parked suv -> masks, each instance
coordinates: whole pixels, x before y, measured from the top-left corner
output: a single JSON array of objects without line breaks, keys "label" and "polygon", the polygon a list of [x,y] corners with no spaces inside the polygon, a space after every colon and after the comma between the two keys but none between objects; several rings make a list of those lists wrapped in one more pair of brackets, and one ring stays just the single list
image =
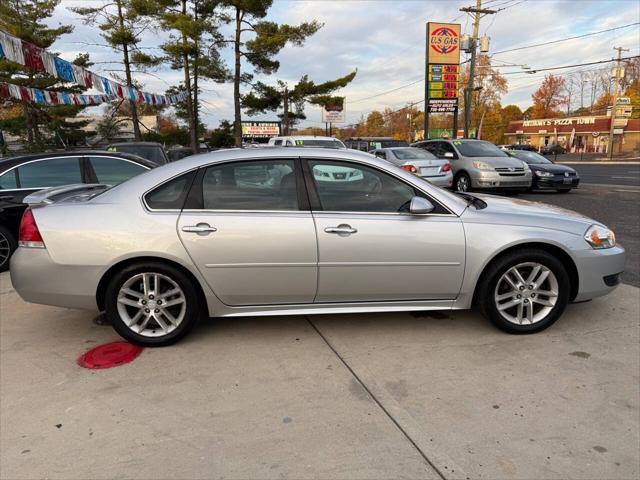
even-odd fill
[{"label": "parked suv", "polygon": [[530,189],[532,178],[531,171],[526,163],[511,157],[492,143],[486,141],[471,139],[438,139],[418,142],[411,145],[426,150],[434,154],[437,158],[450,160],[453,168],[455,190],[466,192],[475,189],[513,190],[520,191]]}]

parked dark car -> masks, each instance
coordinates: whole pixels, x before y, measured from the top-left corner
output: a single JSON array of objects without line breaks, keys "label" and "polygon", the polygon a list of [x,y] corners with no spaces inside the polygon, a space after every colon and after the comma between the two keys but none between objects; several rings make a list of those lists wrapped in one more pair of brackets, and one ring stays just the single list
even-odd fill
[{"label": "parked dark car", "polygon": [[397,140],[390,137],[352,137],[344,140],[343,142],[347,148],[360,150],[362,151],[369,152],[376,149],[384,148],[405,147],[409,147],[408,143],[402,140]]},{"label": "parked dark car", "polygon": [[[167,150],[167,155],[170,162],[180,160],[189,156],[194,155],[193,150],[189,147],[177,147]],[[207,150],[202,150],[205,151]]]},{"label": "parked dark car", "polygon": [[152,162],[157,166],[165,164],[170,161],[164,148],[160,143],[154,142],[123,142],[111,144],[107,148],[107,150],[113,152],[120,152],[132,154],[146,159]]},{"label": "parked dark car", "polygon": [[17,246],[17,235],[21,218],[26,206],[22,201],[26,196],[44,188],[81,183],[99,183],[115,185],[156,166],[154,163],[142,158],[127,154],[101,151],[76,151],[47,153],[19,156],[0,160],[0,272],[8,268],[10,257]]},{"label": "parked dark car", "polygon": [[577,188],[580,180],[577,172],[571,167],[554,163],[543,156],[535,152],[514,150],[516,151],[509,151],[509,155],[519,159],[527,163],[532,171],[532,189],[554,189],[561,193],[568,193],[572,188]]},{"label": "parked dark car", "polygon": [[507,150],[517,150],[528,151],[537,152],[537,148],[531,145],[527,144],[513,144],[507,146]]},{"label": "parked dark car", "polygon": [[550,144],[545,146],[540,149],[540,153],[544,155],[553,155],[564,154],[566,153],[566,149],[558,144]]}]

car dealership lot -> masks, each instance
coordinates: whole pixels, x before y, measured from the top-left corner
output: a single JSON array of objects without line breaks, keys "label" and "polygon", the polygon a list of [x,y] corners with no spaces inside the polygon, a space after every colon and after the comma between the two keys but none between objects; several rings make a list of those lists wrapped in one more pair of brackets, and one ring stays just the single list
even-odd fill
[{"label": "car dealership lot", "polygon": [[638,403],[640,294],[638,288],[624,285],[607,297],[571,307],[555,326],[534,336],[512,336],[497,331],[476,312],[216,319],[204,322],[195,334],[170,348],[145,350],[133,363],[107,370],[84,370],[75,364],[76,357],[91,346],[119,339],[112,329],[92,323],[93,313],[26,304],[13,291],[7,274],[0,275],[0,306],[1,478],[489,478],[634,478],[638,477],[639,407]]}]

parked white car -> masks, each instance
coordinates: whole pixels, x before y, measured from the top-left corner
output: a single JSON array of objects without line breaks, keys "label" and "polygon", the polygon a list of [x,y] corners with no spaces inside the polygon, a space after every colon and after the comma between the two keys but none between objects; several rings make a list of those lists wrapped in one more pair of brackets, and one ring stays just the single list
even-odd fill
[{"label": "parked white car", "polygon": [[339,148],[346,148],[343,142],[335,138],[323,136],[279,136],[269,139],[268,145],[271,146],[300,147],[314,147],[338,149]]}]

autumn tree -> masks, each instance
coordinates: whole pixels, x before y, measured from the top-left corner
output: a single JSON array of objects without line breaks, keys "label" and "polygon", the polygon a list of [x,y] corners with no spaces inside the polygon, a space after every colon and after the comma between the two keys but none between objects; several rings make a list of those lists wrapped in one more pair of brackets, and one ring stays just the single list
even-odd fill
[{"label": "autumn tree", "polygon": [[356,70],[347,75],[337,79],[317,84],[304,75],[298,83],[291,88],[286,82],[279,80],[276,86],[270,86],[260,82],[255,83],[251,92],[242,97],[242,106],[247,109],[247,115],[253,115],[270,111],[277,111],[282,109],[282,113],[278,115],[282,121],[284,135],[289,135],[290,129],[297,121],[307,119],[304,110],[306,103],[322,106],[333,104],[343,104],[344,97],[337,97],[332,95],[337,89],[345,87],[355,78]]},{"label": "autumn tree", "polygon": [[385,130],[385,119],[382,113],[378,111],[372,111],[367,115],[365,124],[366,128],[366,136],[386,136],[387,132]]},{"label": "autumn tree", "polygon": [[[477,131],[483,118],[487,114],[490,109],[494,110],[499,107],[501,97],[508,92],[508,84],[506,78],[496,69],[492,67],[490,56],[484,55],[478,55],[474,79],[474,91],[471,95],[471,124]],[[466,64],[461,73],[460,84],[461,91],[468,83],[470,67]],[[459,111],[464,113],[464,96],[461,96]]]},{"label": "autumn tree", "polygon": [[560,76],[555,76],[552,74],[547,74],[544,79],[540,87],[532,94],[533,108],[532,112],[533,118],[552,118],[560,115],[560,108],[567,104],[567,99],[565,95],[565,79]]},{"label": "autumn tree", "polygon": [[[227,19],[233,26],[234,33],[233,37],[223,41],[233,46],[234,56],[234,66],[232,75],[234,87],[234,134],[236,146],[241,146],[242,142],[241,117],[241,105],[242,97],[240,89],[241,84],[249,83],[253,78],[252,73],[242,71],[242,64],[243,60],[251,66],[256,73],[271,74],[277,71],[280,65],[274,57],[288,44],[296,46],[302,46],[306,38],[318,31],[323,25],[316,21],[304,22],[296,26],[286,25],[264,20],[274,0],[222,0],[222,4],[228,8],[230,14]],[[255,35],[249,40],[245,40],[247,34]]]}]

